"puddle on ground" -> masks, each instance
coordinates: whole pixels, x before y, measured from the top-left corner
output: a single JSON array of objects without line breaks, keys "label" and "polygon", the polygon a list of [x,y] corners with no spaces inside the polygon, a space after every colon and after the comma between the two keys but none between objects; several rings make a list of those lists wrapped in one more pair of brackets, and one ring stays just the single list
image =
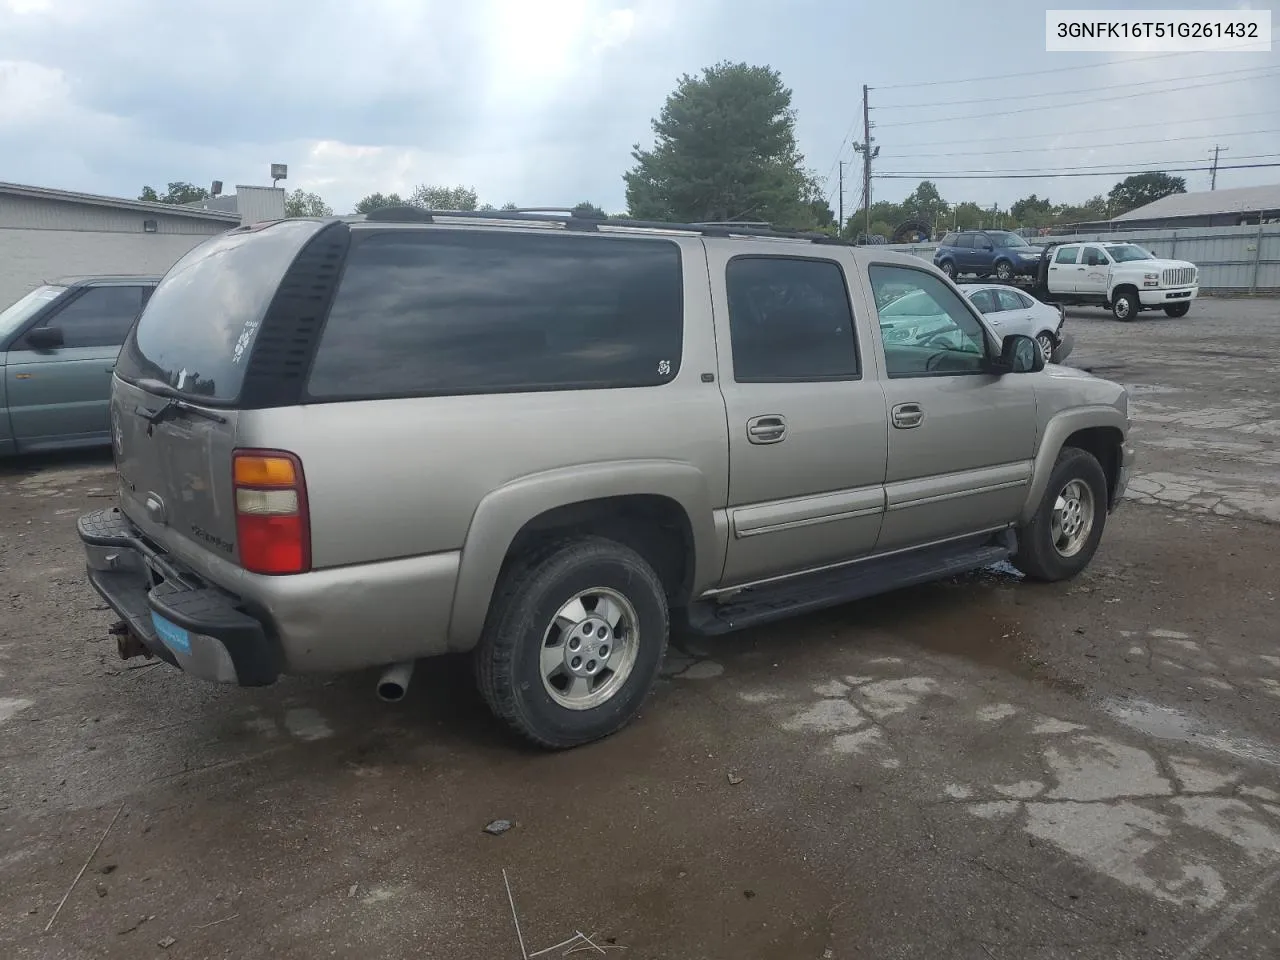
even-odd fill
[{"label": "puddle on ground", "polygon": [[1228,730],[1211,728],[1201,719],[1185,712],[1138,698],[1108,698],[1101,703],[1103,711],[1126,726],[1157,739],[1191,743],[1241,759],[1280,766],[1280,753],[1268,746],[1246,738],[1232,735]]},{"label": "puddle on ground", "polygon": [[1036,655],[1032,638],[1016,619],[1010,616],[996,594],[1003,588],[1020,583],[1023,575],[1009,564],[999,564],[943,582],[902,589],[816,615],[838,621],[840,626],[880,631],[929,652],[954,656],[982,666],[995,668],[1078,698],[1085,694],[1083,684],[1051,673],[1048,663]]}]

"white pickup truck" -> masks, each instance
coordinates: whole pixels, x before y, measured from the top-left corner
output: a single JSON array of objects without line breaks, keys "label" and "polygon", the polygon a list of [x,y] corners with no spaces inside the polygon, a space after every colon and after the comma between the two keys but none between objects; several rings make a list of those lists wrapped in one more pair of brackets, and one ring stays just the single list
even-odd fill
[{"label": "white pickup truck", "polygon": [[1117,320],[1130,321],[1143,309],[1162,309],[1170,317],[1185,316],[1198,293],[1198,268],[1191,262],[1159,259],[1138,245],[1125,242],[1100,242],[1075,242],[1047,246],[1042,254],[1033,292],[1042,300],[1070,305],[1075,304],[1101,305],[1111,310]]}]

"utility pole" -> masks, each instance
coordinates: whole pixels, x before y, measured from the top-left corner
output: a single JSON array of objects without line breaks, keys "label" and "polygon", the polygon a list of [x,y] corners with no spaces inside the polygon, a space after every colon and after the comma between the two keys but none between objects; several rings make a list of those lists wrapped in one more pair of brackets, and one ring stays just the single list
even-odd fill
[{"label": "utility pole", "polygon": [[871,163],[878,155],[880,147],[872,147],[873,140],[870,134],[871,125],[869,117],[869,87],[863,84],[863,126],[864,138],[862,143],[855,143],[852,148],[863,156],[863,199],[865,210],[865,225],[864,232],[866,236],[870,236],[872,195],[871,186]]},{"label": "utility pole", "polygon": [[869,87],[865,83],[862,88],[863,92],[864,148],[864,185],[866,216],[866,232],[869,242],[871,219],[871,214],[870,210],[872,202],[871,179],[871,164],[873,157],[872,142],[870,134],[869,105]]},{"label": "utility pole", "polygon": [[1220,152],[1229,150],[1229,146],[1225,148],[1215,144],[1213,151],[1213,160],[1211,170],[1211,182],[1210,191],[1216,190],[1216,177],[1218,169]]},{"label": "utility pole", "polygon": [[839,163],[838,212],[838,231],[843,231],[844,227],[844,187],[843,168],[846,162],[840,159]]}]

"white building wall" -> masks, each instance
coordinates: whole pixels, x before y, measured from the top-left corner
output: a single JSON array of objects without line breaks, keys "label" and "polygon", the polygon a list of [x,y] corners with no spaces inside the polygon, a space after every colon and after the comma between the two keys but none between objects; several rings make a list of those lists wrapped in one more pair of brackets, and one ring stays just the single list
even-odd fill
[{"label": "white building wall", "polygon": [[[62,276],[104,274],[142,274],[161,275],[197,243],[237,225],[225,220],[201,219],[67,202],[8,196],[0,198],[0,310],[39,284]],[[156,233],[146,233],[142,224],[147,220],[156,220]]]}]

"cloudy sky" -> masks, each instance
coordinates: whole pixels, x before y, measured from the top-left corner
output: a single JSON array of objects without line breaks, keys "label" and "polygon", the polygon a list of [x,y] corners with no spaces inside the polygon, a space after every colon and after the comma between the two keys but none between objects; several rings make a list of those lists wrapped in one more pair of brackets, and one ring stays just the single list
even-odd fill
[{"label": "cloudy sky", "polygon": [[[725,59],[771,64],[793,90],[800,144],[809,166],[834,189],[836,160],[853,160],[849,131],[860,115],[861,84],[869,84],[883,173],[1141,168],[1203,164],[1215,142],[1224,146],[1223,165],[1280,162],[1280,43],[1270,52],[1165,55],[1045,53],[1044,4],[998,0],[887,2],[850,0],[274,0],[0,0],[0,180],[126,196],[167,181],[263,183],[271,162],[289,163],[289,185],[319,192],[340,214],[372,190],[408,192],[417,183],[469,184],[492,203],[565,205],[588,199],[612,212],[625,209],[622,179],[633,142],[651,143],[650,122],[680,75]],[[938,179],[947,200],[1006,204],[1031,192],[1066,202],[1106,191],[1119,177]],[[1279,167],[1220,171],[1218,188],[1280,181]],[[916,179],[876,181],[876,199],[901,199]],[[1208,188],[1206,172],[1185,173],[1191,190]],[[1125,0],[1123,8],[1170,8],[1180,4]],[[1280,33],[1277,3],[1230,4],[1269,10]],[[846,211],[860,204],[858,184],[846,187]],[[976,78],[1032,72],[1037,75],[972,82]],[[1201,0],[1200,9],[1228,5]]]}]

